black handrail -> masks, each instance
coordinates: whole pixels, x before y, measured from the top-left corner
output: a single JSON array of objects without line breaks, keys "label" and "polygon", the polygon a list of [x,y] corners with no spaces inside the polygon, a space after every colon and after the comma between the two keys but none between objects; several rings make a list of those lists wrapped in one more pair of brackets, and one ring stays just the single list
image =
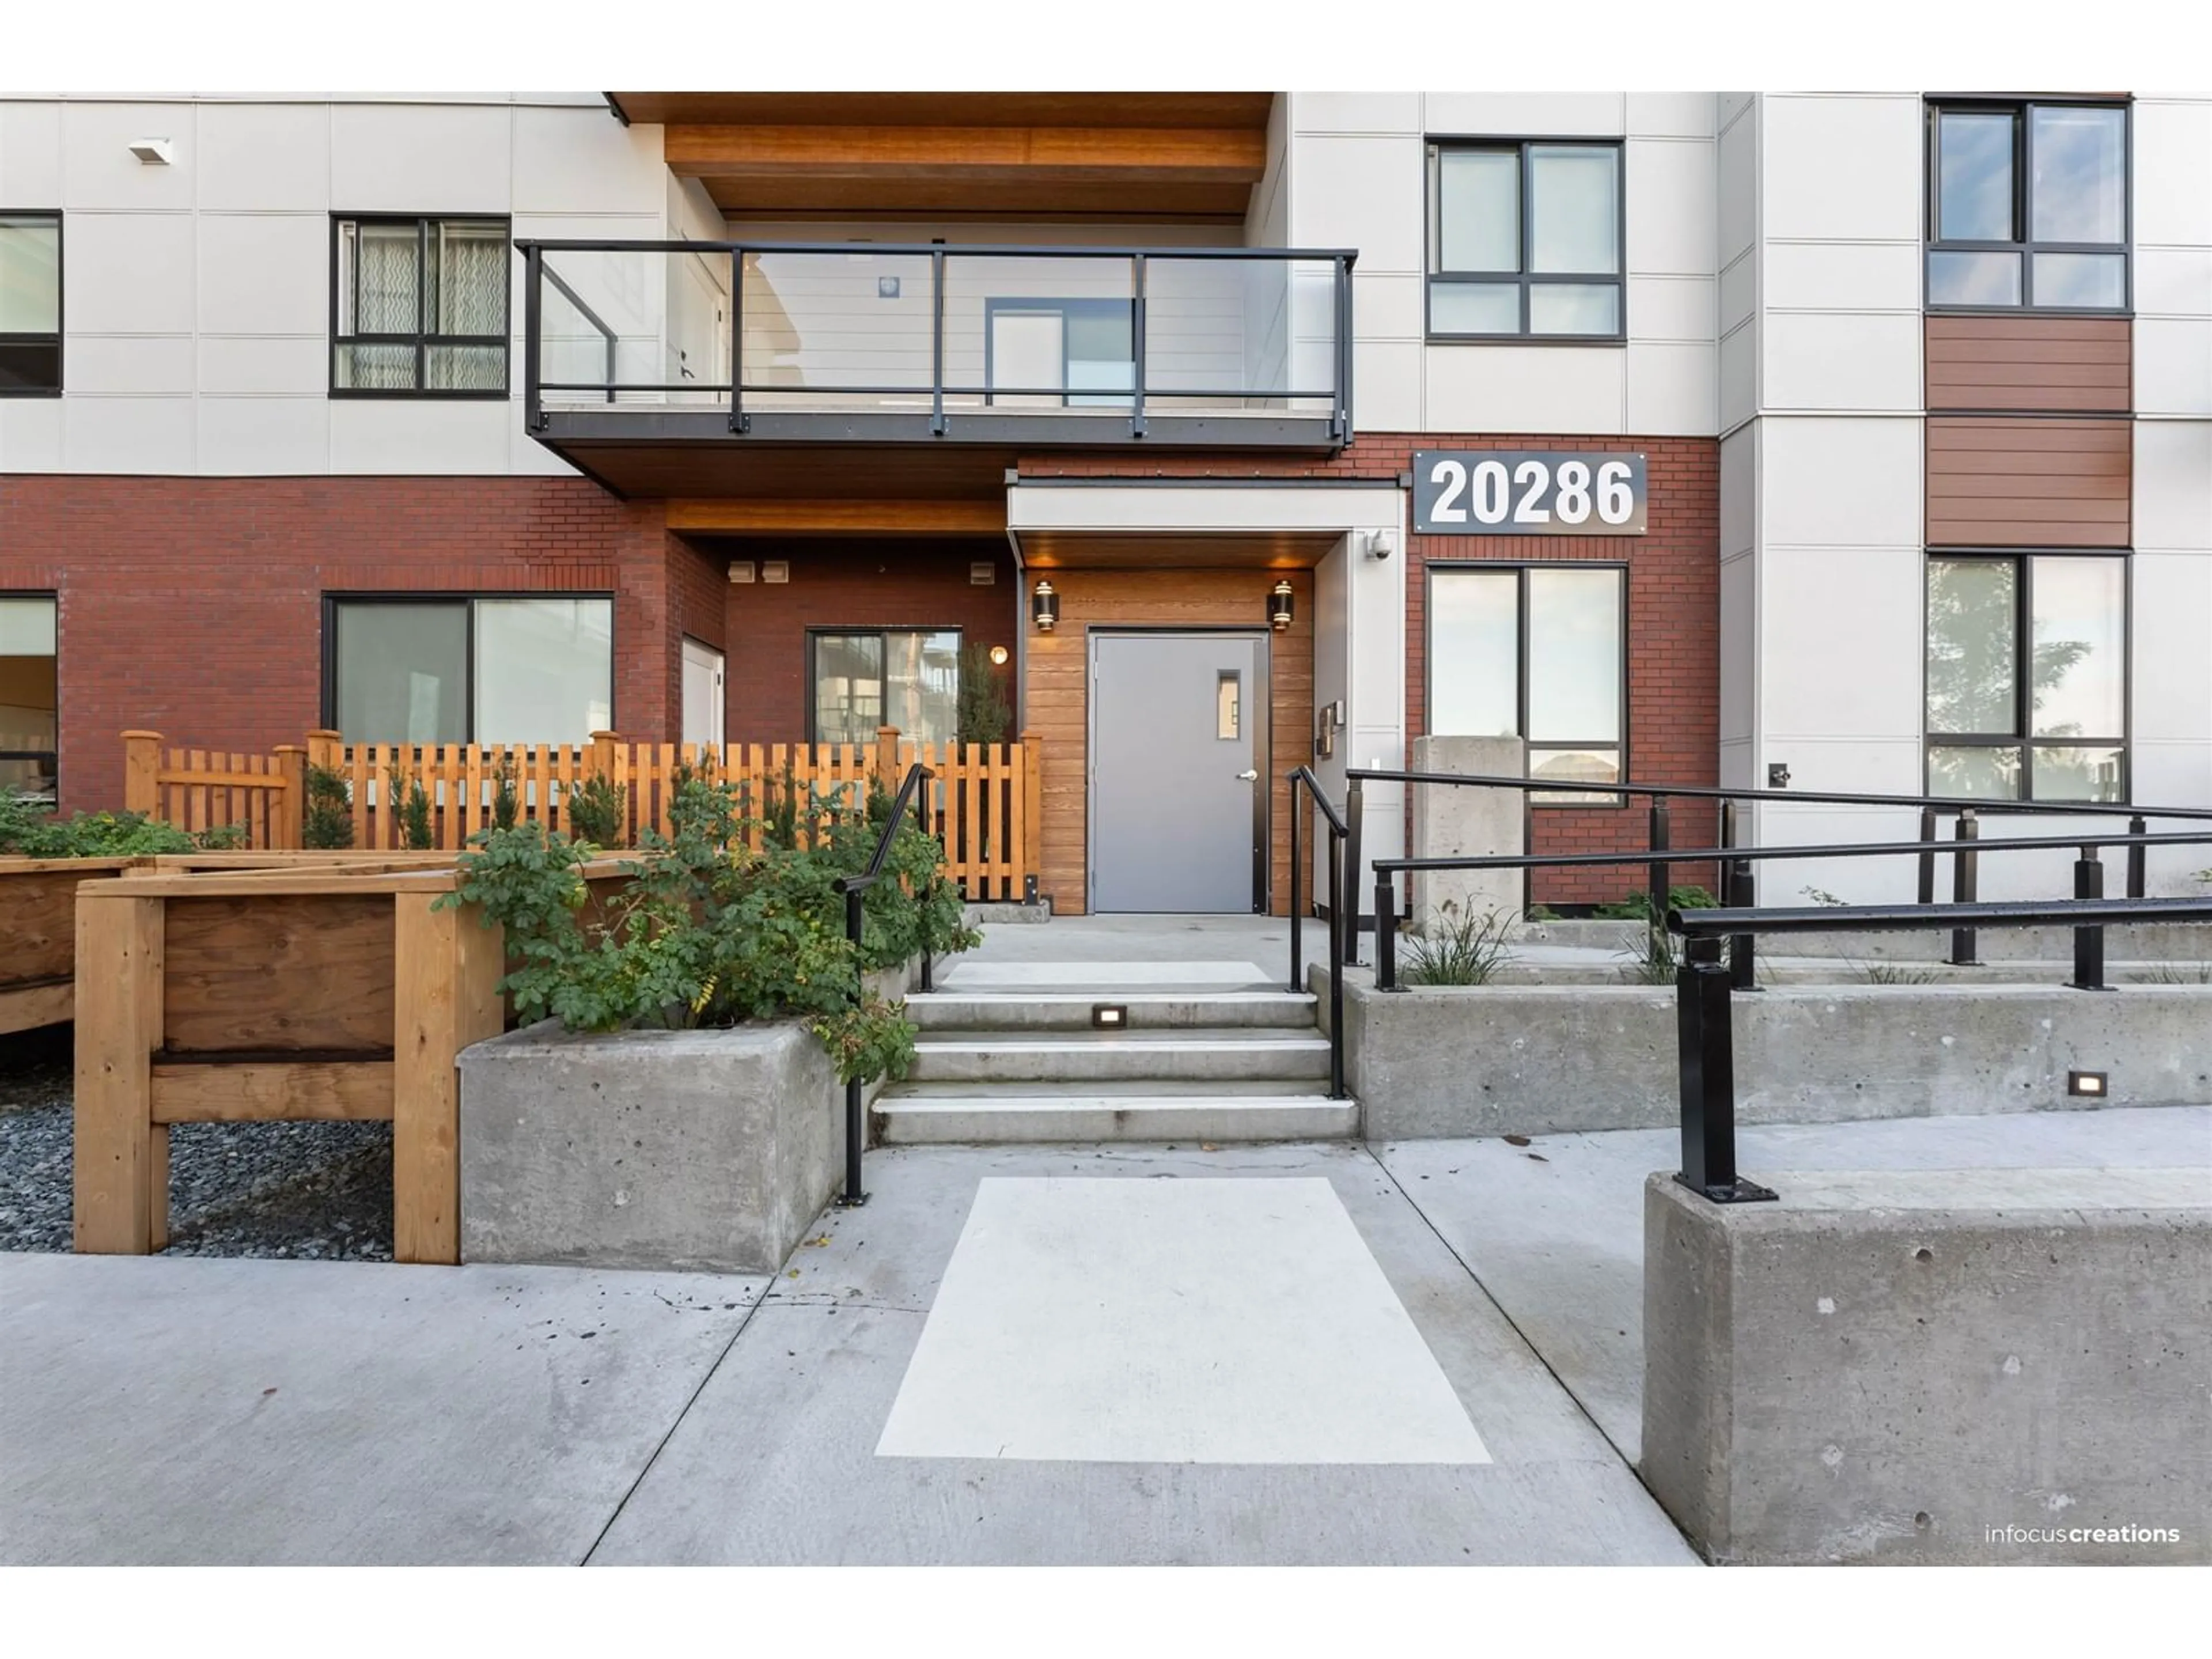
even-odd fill
[{"label": "black handrail", "polygon": [[[847,936],[855,952],[855,977],[853,1006],[857,1011],[866,997],[866,980],[857,960],[864,935],[864,894],[879,880],[909,805],[914,808],[916,828],[927,834],[922,804],[916,797],[920,786],[934,774],[918,761],[909,767],[895,797],[882,832],[869,862],[862,872],[836,878],[831,888],[844,896]],[[855,1077],[846,1085],[846,1170],[844,1191],[836,1201],[841,1207],[852,1207],[866,1203],[867,1196],[861,1185],[866,1134],[862,1082]],[[922,990],[933,989],[933,955],[925,944],[922,963]]]},{"label": "black handrail", "polygon": [[[2212,923],[2212,897],[2107,900],[2087,894],[2078,899],[1940,904],[1668,911],[1665,926],[1686,941],[1676,974],[1681,1165],[1676,1179],[1714,1203],[1773,1200],[1774,1190],[1741,1178],[1736,1166],[1730,974],[1720,961],[1720,937],[1746,933],[2074,925],[2076,940],[2074,989],[2101,991],[2101,940],[2103,926],[2157,922]],[[2084,955],[2093,937],[2097,949]]]},{"label": "black handrail", "polygon": [[[526,265],[526,422],[532,432],[546,429],[541,399],[545,392],[601,392],[613,404],[617,389],[644,392],[714,392],[730,394],[729,429],[741,434],[750,428],[744,402],[748,392],[813,392],[836,397],[927,397],[933,434],[946,434],[945,396],[1079,396],[1105,400],[1126,393],[1131,437],[1141,440],[1147,431],[1147,398],[1259,399],[1328,403],[1330,441],[1341,445],[1351,441],[1353,369],[1349,283],[1358,250],[1211,246],[1116,246],[827,241],[659,240],[611,239],[517,239]],[[742,326],[732,326],[727,382],[617,384],[612,333],[545,261],[546,253],[692,254],[729,258],[732,306],[742,323],[746,258],[754,254],[925,258],[930,262],[932,295],[930,385],[888,386],[844,385],[811,388],[748,382],[744,373]],[[944,367],[944,276],[947,261],[964,258],[1041,260],[1110,259],[1127,262],[1132,279],[1133,379],[1128,388],[952,385]],[[1328,264],[1332,267],[1334,328],[1329,387],[1152,386],[1146,380],[1147,268],[1152,260]],[[610,338],[607,383],[545,380],[539,374],[540,278],[550,279]]]},{"label": "black handrail", "polygon": [[1330,844],[1328,868],[1329,943],[1329,1033],[1331,1054],[1331,1099],[1347,1098],[1345,1083],[1342,986],[1344,960],[1340,945],[1343,915],[1344,846],[1348,826],[1322,790],[1319,780],[1308,766],[1301,765],[1286,776],[1290,787],[1290,988],[1294,992],[1304,991],[1301,927],[1306,902],[1303,889],[1304,857],[1297,792],[1302,786],[1328,823]]}]

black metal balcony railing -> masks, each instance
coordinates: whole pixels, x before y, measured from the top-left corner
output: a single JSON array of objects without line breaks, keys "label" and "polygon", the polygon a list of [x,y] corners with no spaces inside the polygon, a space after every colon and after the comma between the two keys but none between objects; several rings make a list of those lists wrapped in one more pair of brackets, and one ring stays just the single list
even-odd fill
[{"label": "black metal balcony railing", "polygon": [[1351,437],[1351,250],[525,240],[525,402],[528,430],[550,441],[769,436],[1094,442],[1136,440],[1343,445]]}]

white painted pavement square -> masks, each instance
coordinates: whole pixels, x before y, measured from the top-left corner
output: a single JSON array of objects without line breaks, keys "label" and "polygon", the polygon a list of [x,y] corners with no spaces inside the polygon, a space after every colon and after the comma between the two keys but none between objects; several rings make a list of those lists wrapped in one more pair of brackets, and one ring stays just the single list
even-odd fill
[{"label": "white painted pavement square", "polygon": [[1328,1179],[994,1177],[982,1180],[876,1450],[878,1455],[1241,1464],[1487,1463],[1492,1460],[1466,1412]]}]

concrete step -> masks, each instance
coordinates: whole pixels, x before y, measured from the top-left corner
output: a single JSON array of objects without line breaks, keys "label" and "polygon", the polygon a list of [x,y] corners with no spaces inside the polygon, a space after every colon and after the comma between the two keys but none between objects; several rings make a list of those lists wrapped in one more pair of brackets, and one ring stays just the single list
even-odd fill
[{"label": "concrete step", "polygon": [[1194,1028],[1182,1030],[1071,1031],[1012,1036],[995,1031],[932,1030],[918,1037],[912,1079],[924,1082],[1031,1080],[1073,1085],[1107,1079],[1160,1079],[1196,1084],[1226,1080],[1325,1077],[1329,1068],[1329,1042],[1317,1034],[1242,1028]]},{"label": "concrete step", "polygon": [[1358,1133],[1358,1104],[1316,1094],[1196,1093],[1192,1094],[1070,1091],[1048,1094],[985,1093],[884,1094],[873,1106],[883,1144],[1166,1141],[1179,1144],[1346,1139]]},{"label": "concrete step", "polygon": [[941,992],[908,995],[908,1015],[921,1030],[1024,1032],[1092,1030],[1093,1010],[1103,1004],[1125,1009],[1127,1030],[1239,1028],[1312,1029],[1316,1018],[1316,1000],[1311,994],[1285,990],[1138,994],[1104,992]]}]

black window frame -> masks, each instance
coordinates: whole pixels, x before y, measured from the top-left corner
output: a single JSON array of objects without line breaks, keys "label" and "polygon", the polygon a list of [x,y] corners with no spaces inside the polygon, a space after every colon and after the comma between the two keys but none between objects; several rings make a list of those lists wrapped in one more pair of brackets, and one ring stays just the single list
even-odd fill
[{"label": "black window frame", "polygon": [[[343,605],[459,605],[468,612],[465,631],[464,684],[465,727],[471,735],[450,741],[483,745],[489,741],[477,735],[477,633],[474,608],[478,603],[540,599],[603,600],[610,605],[609,730],[619,731],[621,618],[616,592],[611,589],[566,590],[472,590],[328,591],[322,595],[319,692],[320,723],[325,729],[337,730],[337,639],[338,608]],[[404,741],[343,734],[348,742],[386,743]]]},{"label": "black window frame", "polygon": [[[1426,560],[1423,574],[1423,622],[1422,731],[1428,735],[1456,735],[1437,732],[1434,706],[1434,667],[1437,661],[1436,576],[1463,572],[1510,573],[1516,576],[1516,721],[1523,747],[1525,773],[1529,750],[1617,749],[1620,778],[1629,778],[1632,739],[1630,671],[1633,568],[1626,559],[1455,559]],[[1620,620],[1618,675],[1619,738],[1614,740],[1533,739],[1529,738],[1530,571],[1547,569],[1616,571],[1620,575]],[[1529,791],[1525,798],[1530,806],[1548,810],[1621,810],[1630,805],[1629,798],[1597,784],[1581,786],[1562,783],[1554,791]],[[1585,795],[1606,794],[1608,799],[1559,799],[1552,795],[1571,792]]]},{"label": "black window frame", "polygon": [[[1924,131],[1923,309],[1930,314],[2010,316],[2026,313],[2103,319],[2128,319],[2133,316],[2133,124],[2131,99],[2086,96],[2003,97],[1943,95],[1926,100]],[[2117,243],[2047,242],[2033,240],[2033,110],[2040,107],[2118,111],[2122,119],[2121,240]],[[2014,118],[2012,214],[2015,239],[2005,241],[1941,239],[1941,121],[1945,114],[2008,114]],[[2122,303],[2117,307],[2039,305],[2033,300],[2036,253],[2117,255],[2122,262]],[[2018,304],[1935,302],[1930,276],[1934,257],[1942,252],[2011,252],[2021,259],[2021,300]]]},{"label": "black window frame", "polygon": [[14,346],[51,347],[54,355],[54,374],[52,387],[0,385],[0,398],[58,398],[63,395],[65,381],[66,240],[64,212],[58,209],[31,208],[26,209],[0,208],[0,219],[46,219],[53,222],[56,251],[56,298],[55,326],[51,334],[41,331],[0,331],[0,347]]},{"label": "black window frame", "polygon": [[[875,635],[879,638],[889,634],[951,634],[961,642],[956,649],[956,661],[967,645],[967,629],[961,624],[859,623],[848,625],[809,623],[805,629],[803,690],[804,697],[805,742],[811,745],[824,741],[819,736],[816,687],[818,641],[823,636]],[[902,738],[921,741],[914,733],[902,732]]]},{"label": "black window frame", "polygon": [[[2135,613],[2132,549],[2042,547],[2031,548],[1929,547],[1923,558],[1921,653],[1923,686],[1920,721],[1923,793],[1936,795],[1930,753],[1935,747],[2008,749],[2021,751],[2020,793],[2014,797],[1987,797],[1989,800],[2032,806],[2039,800],[2034,792],[2036,749],[2117,749],[2120,757],[2119,797],[2115,807],[2133,800],[2133,655]],[[2122,569],[2120,634],[2121,645],[2122,732],[2116,736],[2035,737],[2033,733],[2033,694],[2027,680],[2033,670],[2033,570],[2036,561],[2051,558],[2117,559]],[[1939,732],[1929,729],[1928,700],[1929,564],[1937,560],[2011,563],[2014,568],[2013,734]],[[2078,797],[2045,797],[2043,804],[2082,804]]]},{"label": "black window frame", "polygon": [[54,780],[53,802],[59,804],[62,778],[59,759],[63,726],[61,702],[59,693],[59,664],[61,654],[61,621],[58,589],[10,589],[0,588],[0,600],[44,600],[53,605],[55,641],[54,655],[56,678],[55,739],[52,750],[18,750],[0,748],[0,761],[29,760],[47,762]]},{"label": "black window frame", "polygon": [[[507,213],[441,213],[333,212],[330,215],[327,375],[331,398],[507,401],[514,394],[514,334],[512,216]],[[499,336],[430,334],[427,330],[428,241],[431,227],[446,222],[496,223],[502,227],[501,242],[509,256],[501,289],[502,325]],[[342,227],[346,226],[413,224],[417,231],[417,328],[411,332],[339,333]],[[337,375],[340,349],[344,344],[413,346],[415,351],[416,386],[406,388],[341,386]],[[499,347],[502,372],[499,390],[428,387],[428,350],[432,347]]]},{"label": "black window frame", "polygon": [[[1628,190],[1626,140],[1619,137],[1468,136],[1429,135],[1424,144],[1424,336],[1428,343],[1511,343],[1572,346],[1614,346],[1626,343],[1628,318],[1626,204]],[[1611,149],[1615,156],[1615,228],[1617,269],[1610,274],[1532,273],[1532,151],[1560,147]],[[1447,151],[1518,152],[1519,270],[1516,273],[1450,271],[1438,267],[1441,227],[1441,155]],[[1591,286],[1608,283],[1615,289],[1617,328],[1613,333],[1537,333],[1530,331],[1531,288],[1540,285]],[[1518,289],[1520,328],[1511,333],[1440,331],[1434,323],[1432,297],[1437,282],[1478,283]]]}]

